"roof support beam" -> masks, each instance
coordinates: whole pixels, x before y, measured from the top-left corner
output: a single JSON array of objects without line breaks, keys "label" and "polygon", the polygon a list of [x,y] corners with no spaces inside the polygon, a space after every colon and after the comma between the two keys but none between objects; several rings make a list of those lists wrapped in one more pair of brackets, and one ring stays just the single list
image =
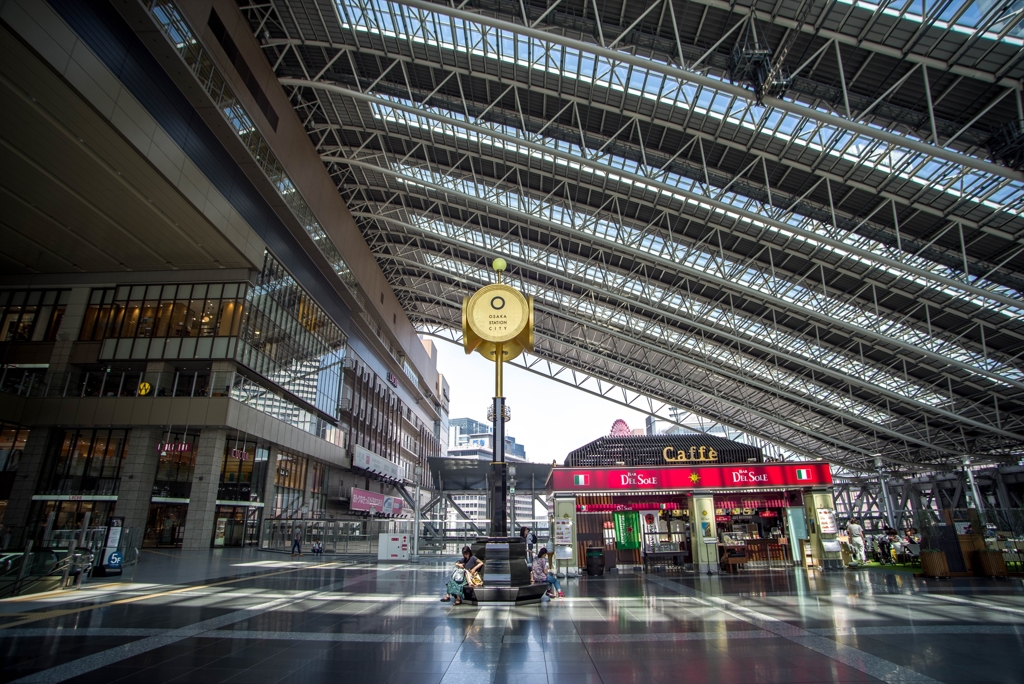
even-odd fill
[{"label": "roof support beam", "polygon": [[[754,94],[745,88],[698,73],[676,67],[637,55],[614,50],[552,32],[532,28],[486,15],[453,8],[425,0],[401,0],[402,4],[418,9],[531,37],[539,41],[553,43],[627,64],[683,81],[687,81],[752,102]],[[766,97],[763,102],[768,106],[861,135],[1001,177],[1024,181],[1024,173],[990,162],[910,138],[775,97]]]},{"label": "roof support beam", "polygon": [[[707,204],[721,212],[737,214],[754,223],[764,223],[784,233],[793,233],[811,242],[819,242],[840,252],[847,252],[868,261],[935,282],[947,287],[1014,307],[1020,307],[1019,299],[936,274],[927,269],[905,263],[806,229],[790,225],[776,219],[741,208],[721,200],[623,170],[615,169],[616,174],[667,193],[683,196],[695,202]],[[323,89],[361,101],[395,109],[444,124],[455,126],[482,136],[528,148],[540,154],[558,157],[571,164],[580,164],[605,175],[610,169],[599,161],[578,156],[522,138],[510,135],[465,121],[460,121],[420,108],[333,84],[302,79],[280,78],[281,85]],[[337,159],[343,163],[348,160]]]},{"label": "roof support beam", "polygon": [[1007,78],[1001,78],[992,73],[911,52],[906,53],[896,48],[862,39],[855,35],[851,35],[822,28],[811,23],[799,23],[792,19],[724,0],[688,0],[693,3],[707,6],[746,17],[753,14],[756,19],[781,27],[798,30],[802,32],[911,63],[923,65],[933,69],[966,77],[1020,91],[1024,87],[1020,82]]},{"label": "roof support beam", "polygon": [[[863,390],[873,390],[892,401],[905,405],[909,412],[929,412],[944,420],[955,421],[959,418],[979,429],[993,432],[1007,438],[1024,442],[1024,435],[1014,433],[994,425],[984,424],[938,407],[934,407],[885,390],[854,377],[843,375],[838,368],[823,367],[804,358],[794,356],[756,341],[745,340],[711,326],[699,320],[689,320],[678,314],[672,314],[634,302],[630,302],[639,312],[635,315],[660,318],[671,322],[675,325],[700,329],[702,335],[726,337],[738,349],[741,345],[759,350],[761,360],[767,355],[782,357],[793,364],[803,364],[814,368],[819,377],[832,377],[839,382],[851,384]],[[388,222],[402,229],[412,236],[454,248],[477,250],[479,246],[425,230],[414,225],[386,215],[354,212],[355,217]],[[509,255],[505,258],[512,264],[546,276],[552,279],[564,280],[582,290],[590,290],[600,294],[607,302],[615,302],[621,295],[594,284],[575,279],[569,274],[555,272],[543,265]],[[724,372],[719,368],[708,368],[717,372]]]}]

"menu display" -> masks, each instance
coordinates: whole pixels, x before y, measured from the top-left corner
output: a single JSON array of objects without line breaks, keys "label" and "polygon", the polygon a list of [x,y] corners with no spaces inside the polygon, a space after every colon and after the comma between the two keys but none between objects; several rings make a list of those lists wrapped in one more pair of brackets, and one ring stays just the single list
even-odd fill
[{"label": "menu display", "polygon": [[833,510],[831,509],[818,508],[817,512],[820,534],[838,534],[838,528]]}]

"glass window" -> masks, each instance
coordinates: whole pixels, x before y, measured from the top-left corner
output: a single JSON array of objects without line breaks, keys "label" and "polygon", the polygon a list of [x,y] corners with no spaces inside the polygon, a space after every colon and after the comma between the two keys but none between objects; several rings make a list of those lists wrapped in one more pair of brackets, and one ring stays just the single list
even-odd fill
[{"label": "glass window", "polygon": [[80,430],[65,432],[59,442],[58,452],[49,459],[51,466],[45,467],[41,487],[42,493],[55,494],[117,494],[120,472],[124,457],[128,434],[126,430]]},{"label": "glass window", "polygon": [[121,330],[117,337],[127,338],[128,337],[134,337],[139,324],[141,302],[136,301],[128,303],[123,316],[123,321]]},{"label": "glass window", "polygon": [[[167,433],[162,436],[158,456],[159,460],[153,486],[153,496],[169,498],[189,498],[194,473],[197,436],[178,433]],[[186,445],[185,447],[174,445]]]},{"label": "glass window", "polygon": [[17,470],[23,453],[29,430],[7,425],[0,425],[0,472],[11,472]]},{"label": "glass window", "polygon": [[140,314],[138,324],[137,336],[141,338],[153,337],[156,326],[156,320],[158,308],[158,302],[154,301],[146,301],[143,305]]}]

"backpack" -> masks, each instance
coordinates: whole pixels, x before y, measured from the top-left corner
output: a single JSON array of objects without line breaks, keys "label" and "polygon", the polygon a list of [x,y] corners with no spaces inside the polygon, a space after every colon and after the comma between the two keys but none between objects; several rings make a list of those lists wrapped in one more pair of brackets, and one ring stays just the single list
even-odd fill
[{"label": "backpack", "polygon": [[465,582],[466,578],[466,570],[462,568],[456,568],[452,574],[451,579],[457,583],[461,584]]}]

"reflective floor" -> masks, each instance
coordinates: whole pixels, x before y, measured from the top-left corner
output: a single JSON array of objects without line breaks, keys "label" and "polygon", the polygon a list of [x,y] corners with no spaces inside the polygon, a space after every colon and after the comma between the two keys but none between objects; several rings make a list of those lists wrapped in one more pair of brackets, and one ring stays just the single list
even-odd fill
[{"label": "reflective floor", "polygon": [[438,601],[449,570],[440,564],[378,566],[368,559],[297,559],[245,551],[148,555],[132,583],[102,584],[100,579],[82,591],[0,602],[0,681],[206,684],[237,682],[246,684],[299,683],[494,683],[823,682],[960,682],[1024,684],[1024,588],[1020,580],[916,580],[912,575],[865,570],[810,574],[794,569],[717,578],[631,573],[563,581],[566,598],[528,607],[458,607]]}]

